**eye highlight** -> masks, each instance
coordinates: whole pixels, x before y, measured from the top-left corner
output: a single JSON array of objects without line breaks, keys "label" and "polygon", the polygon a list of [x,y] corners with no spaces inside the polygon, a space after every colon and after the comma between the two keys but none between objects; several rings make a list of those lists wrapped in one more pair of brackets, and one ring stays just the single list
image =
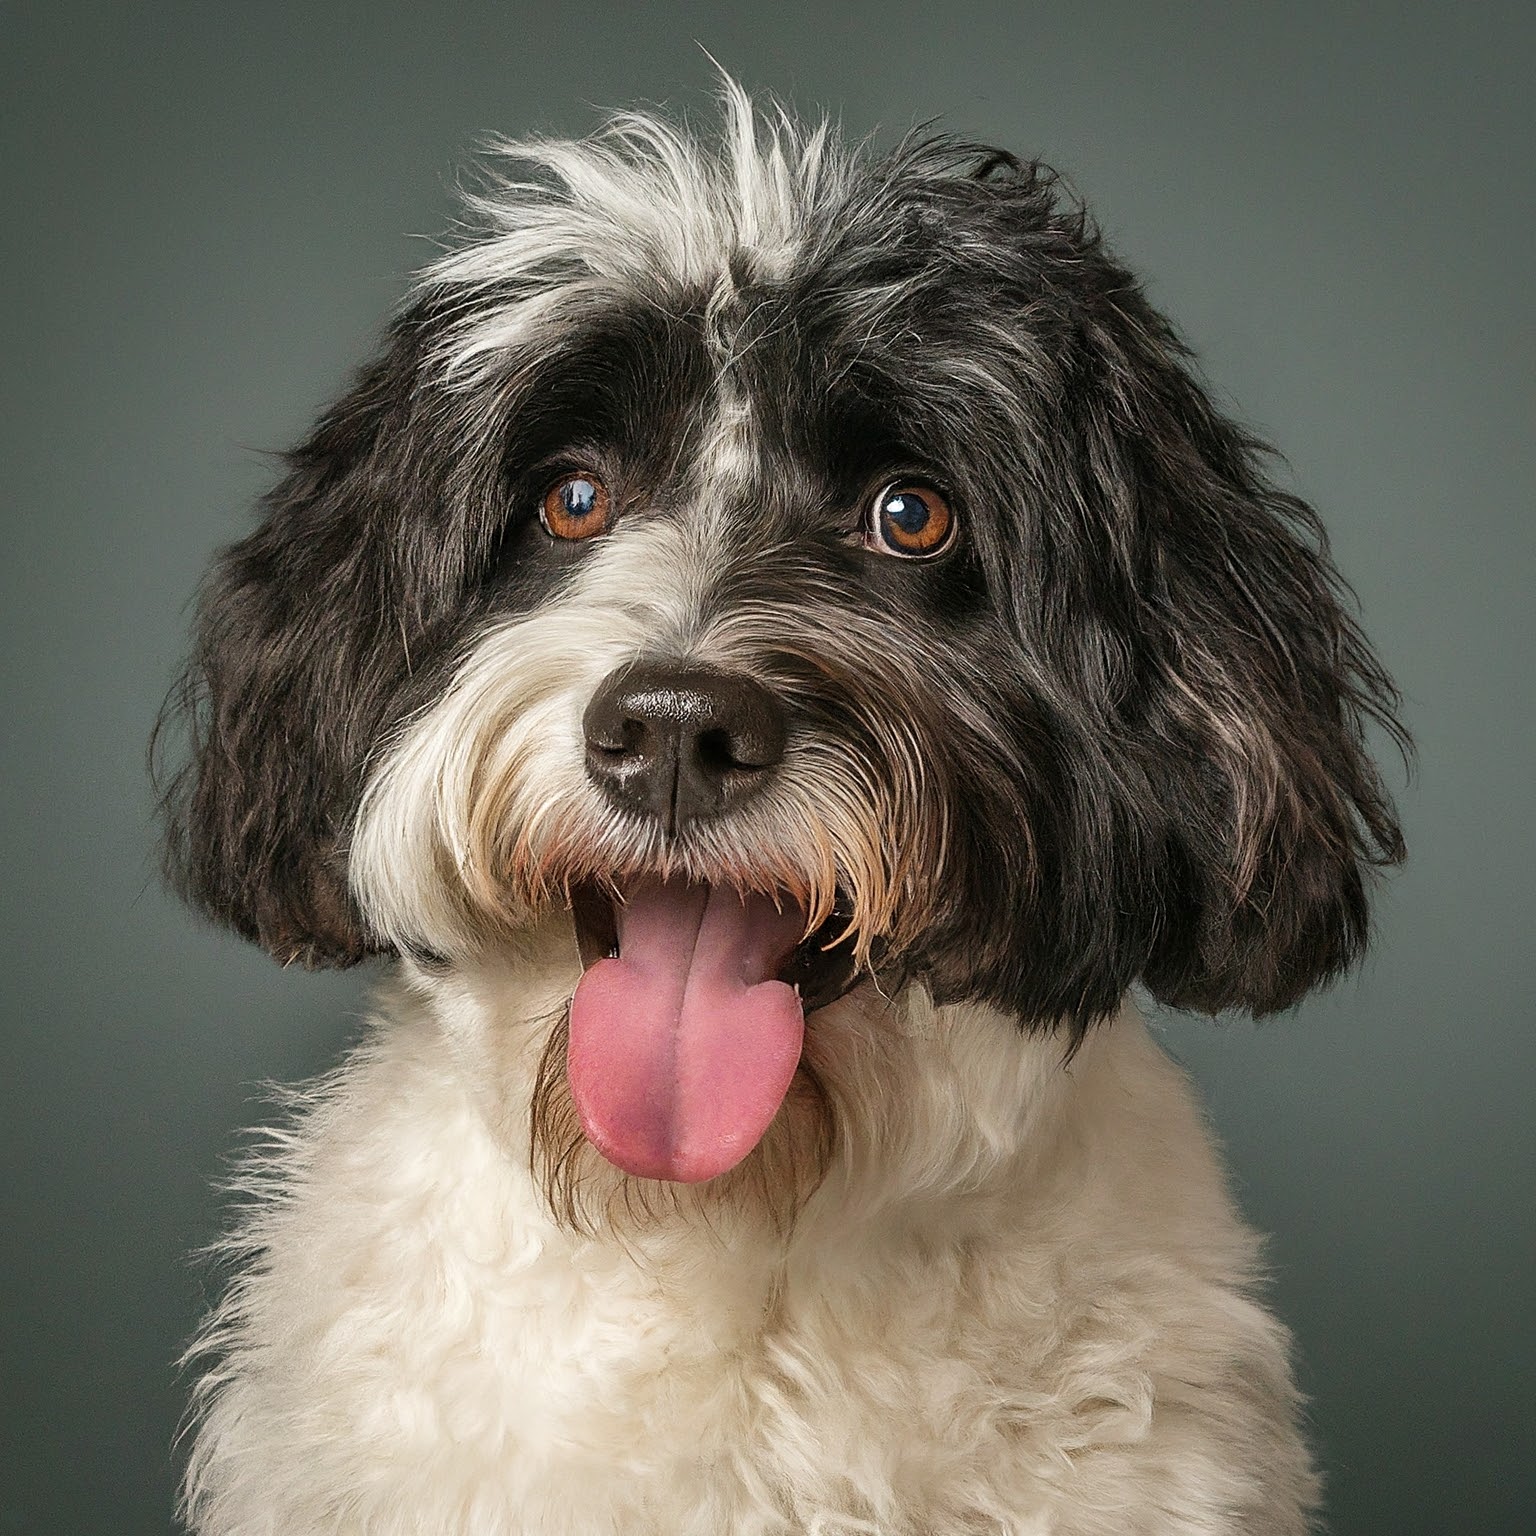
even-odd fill
[{"label": "eye highlight", "polygon": [[611,497],[602,480],[592,471],[584,469],[564,474],[549,487],[544,496],[539,510],[540,522],[550,535],[561,540],[583,540],[605,532],[611,523]]},{"label": "eye highlight", "polygon": [[954,515],[946,499],[932,486],[918,482],[897,482],[884,488],[871,502],[866,522],[865,543],[875,551],[907,558],[927,558],[938,554],[950,547],[956,528]]}]

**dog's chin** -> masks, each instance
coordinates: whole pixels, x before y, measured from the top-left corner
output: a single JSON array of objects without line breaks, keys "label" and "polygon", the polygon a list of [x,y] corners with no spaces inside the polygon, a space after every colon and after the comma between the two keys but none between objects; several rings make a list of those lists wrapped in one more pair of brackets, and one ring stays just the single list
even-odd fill
[{"label": "dog's chin", "polygon": [[592,882],[573,895],[572,911],[583,969],[569,1012],[566,1071],[570,1096],[584,1136],[609,1163],[631,1177],[680,1184],[703,1184],[729,1173],[762,1143],[802,1070],[806,1016],[845,995],[857,979],[858,963],[836,913],[809,932],[806,911],[792,899],[679,878],[639,877],[604,887]]}]

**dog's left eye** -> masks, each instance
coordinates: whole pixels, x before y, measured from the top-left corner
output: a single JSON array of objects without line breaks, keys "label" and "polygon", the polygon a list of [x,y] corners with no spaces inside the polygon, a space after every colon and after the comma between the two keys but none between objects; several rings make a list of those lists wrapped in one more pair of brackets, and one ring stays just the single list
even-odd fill
[{"label": "dog's left eye", "polygon": [[910,558],[931,557],[947,549],[952,541],[956,525],[953,513],[946,499],[931,486],[915,483],[896,483],[885,488],[873,499],[868,516],[865,537],[866,545],[880,552]]},{"label": "dog's left eye", "polygon": [[545,493],[540,509],[540,522],[552,536],[564,540],[580,540],[605,532],[611,519],[611,499],[605,484],[589,470],[564,474]]}]

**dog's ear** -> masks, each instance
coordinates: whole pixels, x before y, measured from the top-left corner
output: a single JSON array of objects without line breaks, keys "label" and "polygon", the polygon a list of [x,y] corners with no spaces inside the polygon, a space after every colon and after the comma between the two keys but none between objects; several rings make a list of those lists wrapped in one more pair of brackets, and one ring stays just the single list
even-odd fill
[{"label": "dog's ear", "polygon": [[[1315,513],[1267,479],[1265,449],[1217,408],[1193,371],[1189,354],[1127,275],[1102,255],[1087,268],[1105,279],[1083,304],[1086,363],[1077,421],[1087,481],[1083,507],[1101,554],[1082,564],[1106,573],[1123,662],[1112,702],[1123,753],[1116,774],[1134,789],[1139,848],[1126,903],[1152,907],[1141,975],[1154,996],[1170,1004],[1210,1011],[1238,1007],[1261,1013],[1283,1008],[1351,964],[1366,941],[1369,867],[1399,861],[1404,849],[1394,811],[1366,749],[1365,728],[1373,720],[1405,750],[1393,687],[1353,620]],[[1104,590],[1084,601],[1104,607]]]},{"label": "dog's ear", "polygon": [[191,751],[166,786],[167,864],[173,881],[193,904],[287,962],[351,965],[372,948],[347,891],[344,845],[365,761],[411,668],[411,634],[421,629],[422,580],[452,579],[453,540],[434,527],[445,501],[436,457],[421,451],[420,415],[431,408],[420,385],[422,325],[416,315],[396,323],[388,346],[287,461],[287,474],[265,500],[258,529],[220,555],[200,595],[193,658],[162,714],[157,747],[183,722]]}]

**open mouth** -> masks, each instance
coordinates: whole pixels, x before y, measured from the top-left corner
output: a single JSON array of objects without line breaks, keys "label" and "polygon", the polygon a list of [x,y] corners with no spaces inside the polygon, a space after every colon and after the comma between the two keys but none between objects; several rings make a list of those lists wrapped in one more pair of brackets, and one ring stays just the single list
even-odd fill
[{"label": "open mouth", "polygon": [[597,1149],[613,1164],[636,1176],[691,1183],[717,1177],[742,1160],[765,1135],[800,1065],[806,1014],[835,1000],[852,986],[857,969],[848,943],[833,943],[843,924],[836,914],[807,937],[805,912],[796,903],[726,886],[646,877],[625,884],[616,897],[589,885],[575,895],[573,912],[584,972],[572,1002],[567,1077],[583,1130]]}]

